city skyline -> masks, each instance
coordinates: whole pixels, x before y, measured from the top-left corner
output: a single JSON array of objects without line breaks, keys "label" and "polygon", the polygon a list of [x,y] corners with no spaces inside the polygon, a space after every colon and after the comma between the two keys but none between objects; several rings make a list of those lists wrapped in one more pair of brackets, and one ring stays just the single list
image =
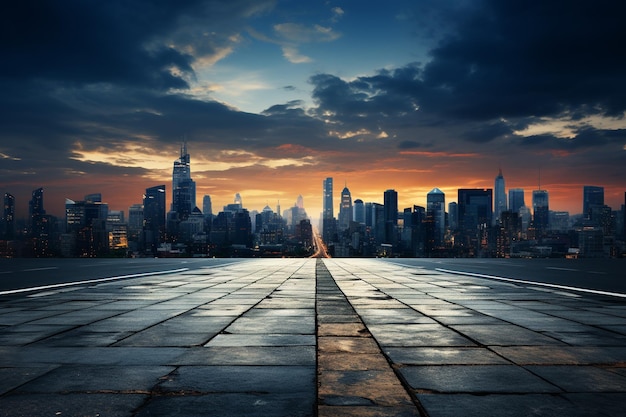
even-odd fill
[{"label": "city skyline", "polygon": [[[567,7],[536,1],[477,1],[317,2],[313,4],[275,0],[224,2],[207,0],[172,4],[140,0],[131,3],[114,1],[98,4],[68,1],[31,6],[29,2],[11,3],[3,13],[0,51],[8,64],[0,68],[0,176],[0,192],[15,195],[17,217],[24,217],[32,189],[45,188],[47,212],[61,217],[65,198],[78,199],[89,193],[100,192],[113,210],[122,210],[141,202],[144,189],[160,184],[168,184],[167,206],[172,203],[171,165],[185,137],[192,154],[197,197],[210,194],[214,208],[229,204],[239,192],[248,207],[260,211],[264,205],[290,207],[302,194],[308,214],[315,219],[321,214],[320,182],[328,177],[348,186],[354,200],[382,203],[384,190],[392,188],[398,192],[398,207],[425,206],[428,192],[436,187],[446,195],[446,203],[455,201],[458,188],[494,188],[494,177],[502,167],[507,189],[524,188],[527,207],[539,185],[550,193],[550,209],[581,213],[583,186],[603,186],[606,204],[618,211],[623,201],[626,147],[626,58],[619,54],[626,30],[620,19],[626,6],[615,2],[569,2]],[[332,206],[338,211],[339,187]]]},{"label": "city skyline", "polygon": [[[429,207],[428,200],[433,193],[442,193],[445,197],[445,212],[447,212],[447,205],[452,202],[458,203],[458,190],[463,189],[490,190],[495,193],[496,186],[485,186],[483,187],[462,187],[458,189],[449,189],[447,193],[437,187],[426,192],[421,199],[408,201],[402,198],[398,190],[393,187],[368,194],[374,198],[370,200],[365,199],[359,195],[354,196],[354,200],[359,199],[363,202],[383,204],[386,190],[395,190],[398,195],[398,211],[417,205],[425,208]],[[583,215],[586,193],[589,188],[605,190],[602,185],[585,185],[580,187],[578,200],[573,207],[580,206],[579,210],[569,211],[553,206],[553,192],[543,187],[531,189],[525,189],[521,187],[505,187],[505,193],[509,202],[509,191],[513,190],[518,195],[523,191],[525,205],[533,214],[533,196],[538,191],[548,192],[550,196],[550,211],[565,211],[572,215]],[[172,209],[173,197],[173,185],[171,180],[163,185],[146,185],[138,199],[127,206],[116,206],[110,203],[111,199],[105,194],[87,187],[86,189],[101,195],[111,209],[128,213],[130,207],[137,204],[141,204],[147,188],[165,188],[165,205],[168,209]],[[244,205],[245,208],[261,212],[265,206],[270,206],[274,211],[279,205],[284,209],[296,206],[311,209],[315,204],[305,203],[308,199],[302,194],[298,194],[290,201],[283,200],[282,206],[279,199],[272,201],[266,199],[264,203],[259,199],[255,203],[261,202],[259,206],[248,204]],[[21,203],[16,196],[24,193],[1,190],[5,194],[9,194],[13,200],[15,216],[18,220],[27,218],[33,193],[48,190],[43,186],[26,192],[27,196]],[[65,216],[65,201],[73,199],[66,196],[52,195],[45,191],[45,206],[46,213],[61,218]],[[217,200],[214,195],[197,196],[196,205],[203,213],[204,206],[203,201],[207,196],[214,209],[213,215],[227,205],[246,198],[237,192],[229,198]],[[324,199],[326,181],[330,179],[330,185],[333,186],[332,177],[328,177],[317,191],[317,199],[320,203],[318,211],[308,212],[309,218],[317,221],[323,218],[322,203]],[[331,193],[333,218],[338,219],[338,214],[341,209],[341,198],[342,194],[339,190],[335,193]],[[614,205],[605,203],[614,210],[620,210],[624,203],[624,191],[622,191],[621,200]],[[63,205],[57,207],[52,204],[57,201],[64,200]],[[83,196],[71,196],[81,200]],[[498,177],[504,174],[499,170]],[[345,187],[349,188],[346,181]],[[315,200],[315,196],[310,196]]]}]

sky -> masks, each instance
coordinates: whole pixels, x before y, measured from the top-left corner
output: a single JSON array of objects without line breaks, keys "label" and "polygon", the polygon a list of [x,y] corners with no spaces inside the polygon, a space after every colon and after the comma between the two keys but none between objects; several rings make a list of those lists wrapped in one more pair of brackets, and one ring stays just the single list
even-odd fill
[{"label": "sky", "polygon": [[529,207],[533,189],[548,189],[551,209],[581,213],[583,185],[604,186],[606,204],[620,210],[626,189],[626,56],[624,52],[626,3],[613,1],[487,0],[308,1],[292,0],[109,0],[105,2],[78,0],[24,0],[4,5],[0,20],[0,192],[16,195],[18,215],[26,213],[32,190],[43,186],[46,212],[63,217],[65,198],[80,200],[88,193],[101,193],[112,210],[127,210],[130,205],[141,202],[144,189],[165,183],[170,202],[172,166],[183,140],[187,141],[200,209],[203,195],[211,195],[215,212],[241,194],[245,208],[260,211],[266,204],[287,209],[302,195],[308,214],[316,219],[321,211],[323,179],[333,176],[336,208],[344,185],[350,189],[353,199],[382,203],[385,189],[397,190],[400,208],[426,204],[426,194],[436,186],[446,194],[446,203],[457,200],[457,188],[492,188],[500,168],[508,188],[524,188]]}]

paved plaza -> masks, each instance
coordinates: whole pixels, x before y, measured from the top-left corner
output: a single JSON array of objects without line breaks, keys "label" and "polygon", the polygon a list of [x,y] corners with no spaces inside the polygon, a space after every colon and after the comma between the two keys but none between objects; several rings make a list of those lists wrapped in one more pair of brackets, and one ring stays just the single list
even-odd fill
[{"label": "paved plaza", "polygon": [[626,402],[626,300],[509,283],[428,270],[374,259],[262,259],[235,261],[182,272],[0,296],[0,416],[137,416],[271,416],[441,416],[622,416]]}]

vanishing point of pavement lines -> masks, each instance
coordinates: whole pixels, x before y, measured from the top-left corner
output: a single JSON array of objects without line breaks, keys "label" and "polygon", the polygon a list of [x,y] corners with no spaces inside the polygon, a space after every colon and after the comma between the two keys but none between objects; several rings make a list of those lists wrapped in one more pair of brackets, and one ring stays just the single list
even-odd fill
[{"label": "vanishing point of pavement lines", "polygon": [[219,264],[206,260],[206,266],[170,274],[136,277],[0,296],[0,416],[58,415],[63,416],[430,416],[612,416],[621,414],[626,398],[626,304],[624,300],[589,294],[578,294],[388,263],[370,259],[261,259]]}]

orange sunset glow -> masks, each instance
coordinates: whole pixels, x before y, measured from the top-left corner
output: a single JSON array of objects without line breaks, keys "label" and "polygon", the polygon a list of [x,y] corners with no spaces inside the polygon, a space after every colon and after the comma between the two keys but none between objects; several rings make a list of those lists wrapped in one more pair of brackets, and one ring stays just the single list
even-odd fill
[{"label": "orange sunset glow", "polygon": [[[532,189],[548,189],[550,210],[581,213],[584,185],[604,187],[605,204],[618,211],[624,203],[626,147],[626,60],[621,54],[624,24],[606,24],[621,14],[609,8],[587,13],[587,6],[543,9],[540,2],[528,2],[520,9],[497,2],[423,2],[308,4],[271,0],[235,2],[224,8],[209,0],[169,6],[145,1],[123,5],[124,13],[117,13],[116,4],[49,4],[35,15],[26,5],[14,4],[4,12],[12,36],[2,47],[6,64],[1,68],[0,191],[15,196],[16,216],[26,218],[32,191],[43,186],[45,211],[63,218],[65,199],[80,200],[87,194],[99,192],[112,210],[128,210],[129,205],[141,203],[145,188],[165,184],[168,209],[172,199],[172,168],[183,141],[187,141],[199,208],[204,195],[211,195],[215,213],[239,193],[247,210],[293,206],[301,194],[309,217],[317,220],[322,210],[322,180],[334,178],[336,211],[341,190],[346,184],[355,199],[382,203],[385,189],[398,191],[398,208],[426,205],[426,194],[435,187],[444,192],[446,204],[457,200],[458,188],[494,188],[494,179],[501,168],[508,188],[524,188],[526,205],[530,207]],[[514,28],[533,27],[532,33]]]}]

